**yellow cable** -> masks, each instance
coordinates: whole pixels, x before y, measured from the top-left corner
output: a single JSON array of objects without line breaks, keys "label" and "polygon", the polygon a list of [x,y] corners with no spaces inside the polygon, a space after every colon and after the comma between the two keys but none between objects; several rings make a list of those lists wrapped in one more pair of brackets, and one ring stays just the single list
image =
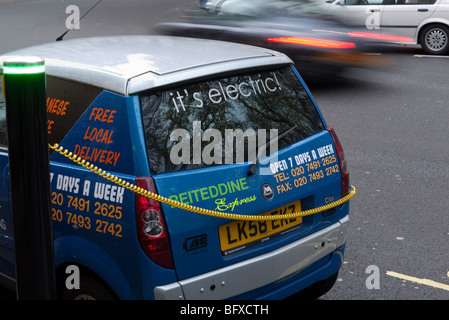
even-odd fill
[{"label": "yellow cable", "polygon": [[168,205],[184,210],[204,215],[233,220],[260,221],[279,220],[306,216],[311,215],[334,208],[345,203],[355,195],[356,191],[354,186],[351,186],[351,189],[348,195],[336,201],[323,206],[312,209],[287,214],[277,215],[248,215],[238,214],[219,212],[207,209],[197,207],[169,199],[136,186],[117,177],[101,169],[60,146],[56,143],[55,145],[49,145],[49,147],[64,156],[94,173],[114,183],[143,196]]}]

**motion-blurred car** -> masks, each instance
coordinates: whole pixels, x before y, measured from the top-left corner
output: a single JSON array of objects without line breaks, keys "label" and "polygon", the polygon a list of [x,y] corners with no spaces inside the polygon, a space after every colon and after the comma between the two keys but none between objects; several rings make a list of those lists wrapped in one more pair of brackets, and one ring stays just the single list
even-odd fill
[{"label": "motion-blurred car", "polygon": [[326,8],[330,11],[335,12],[343,19],[352,25],[358,27],[365,27],[366,31],[372,31],[382,36],[392,42],[404,44],[420,44],[424,51],[430,54],[447,54],[449,51],[449,0],[335,0]]},{"label": "motion-blurred car", "polygon": [[348,67],[368,67],[375,66],[382,62],[381,57],[368,54],[372,48],[374,41],[352,36],[350,31],[330,16],[325,14],[321,6],[307,0],[295,1],[249,0],[244,2],[231,0],[224,1],[217,0],[205,4],[210,13],[193,19],[187,22],[175,22],[159,24],[160,31],[172,35],[202,38],[217,39],[261,46],[285,53],[294,61],[296,66],[305,78],[327,75],[334,75]]}]

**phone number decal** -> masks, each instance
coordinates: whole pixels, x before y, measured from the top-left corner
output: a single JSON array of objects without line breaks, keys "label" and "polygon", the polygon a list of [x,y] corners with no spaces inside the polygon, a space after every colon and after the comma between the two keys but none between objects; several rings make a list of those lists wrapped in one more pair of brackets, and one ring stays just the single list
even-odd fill
[{"label": "phone number decal", "polygon": [[271,165],[270,167],[277,184],[276,189],[277,193],[280,194],[287,192],[296,188],[299,188],[313,182],[318,181],[324,178],[340,172],[338,160],[332,145],[327,145],[310,152],[303,153],[277,162]]},{"label": "phone number decal", "polygon": [[[80,197],[70,195],[66,195],[56,192],[51,192],[51,203],[60,207],[66,206],[65,211],[52,207],[52,220],[55,221],[68,224],[86,230],[93,230],[99,233],[111,235],[117,237],[122,237],[122,227],[119,222],[122,217],[122,207],[112,204],[103,203],[96,201],[91,203],[91,200]],[[104,220],[103,218],[108,218],[115,219],[111,221],[113,222]]]}]

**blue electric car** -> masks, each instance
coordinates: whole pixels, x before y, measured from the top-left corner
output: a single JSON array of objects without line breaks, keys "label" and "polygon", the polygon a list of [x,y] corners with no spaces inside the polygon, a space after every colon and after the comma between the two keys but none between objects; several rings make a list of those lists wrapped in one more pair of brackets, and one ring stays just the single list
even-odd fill
[{"label": "blue electric car", "polygon": [[[333,129],[327,125],[309,91],[289,58],[281,53],[258,47],[209,40],[156,36],[120,36],[69,40],[31,47],[0,57],[0,62],[11,56],[38,56],[45,60],[47,80],[47,128],[50,147],[51,215],[53,224],[55,267],[59,292],[64,299],[282,299],[306,289],[315,297],[323,294],[332,287],[342,263],[347,232],[349,201],[301,217],[297,213],[331,204],[351,194],[348,170],[341,145]],[[0,283],[15,288],[14,234],[11,211],[8,166],[8,148],[4,98],[0,98]],[[98,175],[61,154],[59,147],[123,180],[163,197],[158,201]],[[80,289],[66,288],[66,267],[74,265],[80,269]],[[261,219],[244,219],[249,215],[266,217]],[[210,210],[198,213],[189,206]]]}]

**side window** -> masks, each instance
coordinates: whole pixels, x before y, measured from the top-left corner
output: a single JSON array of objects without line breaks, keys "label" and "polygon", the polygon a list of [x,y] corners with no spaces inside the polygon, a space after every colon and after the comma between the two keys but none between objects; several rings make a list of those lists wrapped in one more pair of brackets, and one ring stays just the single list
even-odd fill
[{"label": "side window", "polygon": [[385,4],[384,1],[385,0],[345,0],[345,5],[380,5]]},{"label": "side window", "polygon": [[389,0],[392,1],[390,4],[404,5],[417,4],[426,4],[430,5],[435,4],[436,0]]},{"label": "side window", "polygon": [[99,94],[102,90],[98,88],[88,85],[68,80],[47,76],[47,119],[48,139],[50,144],[59,143],[65,136],[84,112]]},{"label": "side window", "polygon": [[[83,84],[67,80],[47,76],[47,120],[48,138],[50,144],[59,143],[87,108],[99,94],[102,90],[98,88]],[[7,146],[6,108],[5,100],[3,94],[3,80],[0,84],[0,146]]]},{"label": "side window", "polygon": [[419,4],[435,4],[436,0],[419,0]]},{"label": "side window", "polygon": [[6,118],[6,105],[3,90],[3,79],[1,71],[0,72],[0,79],[1,77],[0,86],[0,146],[7,146],[7,137]]}]

